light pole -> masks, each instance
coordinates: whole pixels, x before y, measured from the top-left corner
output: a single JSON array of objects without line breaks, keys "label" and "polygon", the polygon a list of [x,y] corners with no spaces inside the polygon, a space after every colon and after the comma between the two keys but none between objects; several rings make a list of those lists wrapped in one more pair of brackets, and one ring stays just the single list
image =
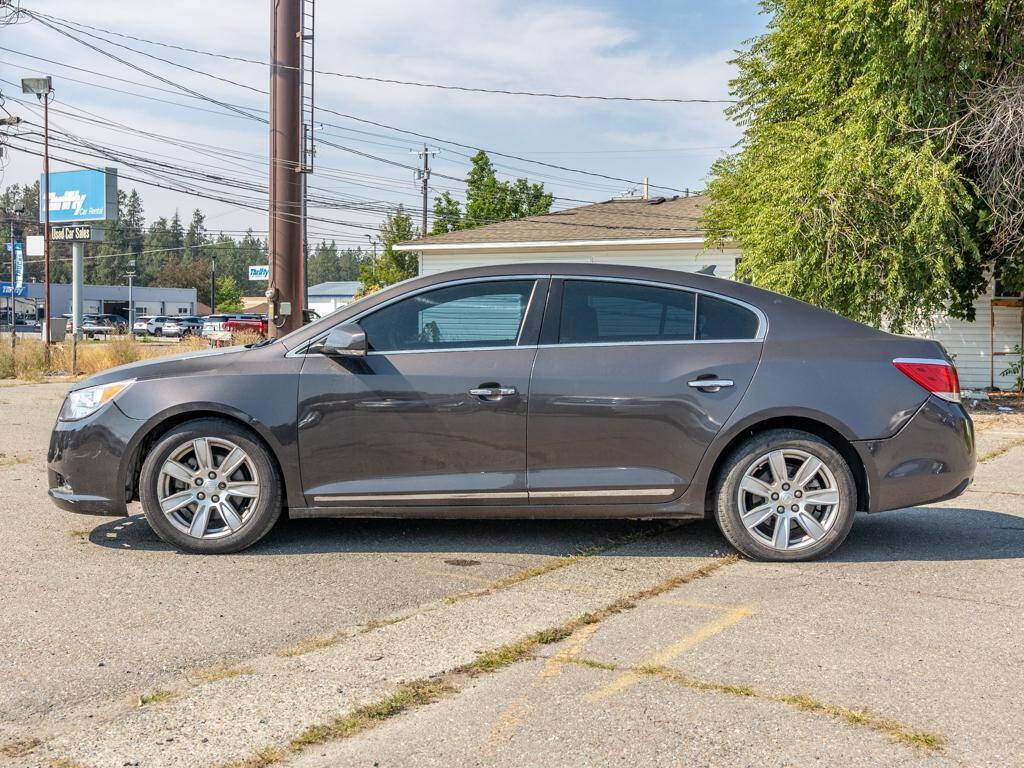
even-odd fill
[{"label": "light pole", "polygon": [[134,335],[135,311],[133,297],[133,280],[136,275],[135,268],[137,262],[133,259],[128,262],[128,269],[125,274],[128,280],[129,323],[129,333]]},{"label": "light pole", "polygon": [[43,102],[44,114],[44,156],[43,179],[40,203],[44,213],[44,354],[48,366],[50,358],[50,313],[51,309],[50,292],[50,266],[49,188],[48,105],[53,92],[51,76],[37,78],[22,78],[21,83],[23,93],[33,93]]}]

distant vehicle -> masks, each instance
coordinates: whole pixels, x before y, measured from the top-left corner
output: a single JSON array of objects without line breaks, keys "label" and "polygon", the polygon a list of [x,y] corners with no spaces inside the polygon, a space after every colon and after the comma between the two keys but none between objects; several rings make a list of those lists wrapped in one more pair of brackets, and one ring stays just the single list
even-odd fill
[{"label": "distant vehicle", "polygon": [[264,338],[267,335],[268,321],[265,316],[244,316],[228,319],[224,324],[224,329],[232,334],[242,332],[248,332],[256,334]]},{"label": "distant vehicle", "polygon": [[[266,337],[268,330],[268,320],[266,315],[244,315],[237,318],[229,319],[225,324],[225,329],[231,333],[246,332],[252,332],[262,337]],[[308,309],[303,311],[303,325],[308,324],[320,318],[320,314],[313,310]]]},{"label": "distant vehicle", "polygon": [[119,315],[109,314],[94,315],[84,316],[81,327],[82,334],[89,338],[93,338],[98,335],[125,334],[128,329],[127,321]]},{"label": "distant vehicle", "polygon": [[146,315],[141,316],[137,316],[132,330],[133,334],[144,336],[148,334],[148,323],[155,318],[154,316]]},{"label": "distant vehicle", "polygon": [[[542,263],[486,266],[425,276],[380,291],[278,339],[216,352],[195,352],[125,365],[74,383],[60,411],[48,450],[48,492],[59,508],[122,517],[136,497],[156,535],[186,552],[222,553],[243,550],[271,531],[283,510],[292,517],[340,517],[713,518],[729,542],[750,559],[798,562],[826,556],[844,542],[859,511],[882,512],[953,498],[965,492],[976,472],[975,437],[952,362],[937,341],[891,335],[795,300],[738,282],[685,272],[589,263]],[[861,536],[853,560],[887,555],[887,535],[934,536],[934,523],[922,514],[900,526],[876,524]],[[785,575],[812,585],[800,570]]]},{"label": "distant vehicle", "polygon": [[179,317],[169,318],[162,328],[162,335],[166,337],[184,337],[201,333],[203,322],[202,318],[194,316],[185,316]]},{"label": "distant vehicle", "polygon": [[160,315],[162,316],[155,316],[151,317],[146,326],[146,332],[150,335],[161,335],[164,324],[170,319],[169,317]]}]

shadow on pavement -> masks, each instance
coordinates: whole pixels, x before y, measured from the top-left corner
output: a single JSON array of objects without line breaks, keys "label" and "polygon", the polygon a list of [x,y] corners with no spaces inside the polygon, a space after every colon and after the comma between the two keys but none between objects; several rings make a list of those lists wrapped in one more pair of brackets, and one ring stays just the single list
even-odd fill
[{"label": "shadow on pavement", "polygon": [[[520,520],[282,519],[260,543],[238,555],[247,556],[328,553],[430,553],[434,552],[564,554],[633,534],[654,534],[666,529],[666,521],[590,520]],[[917,508],[871,515],[859,514],[847,541],[828,559],[834,562],[945,561],[1023,558],[1024,554],[1024,518],[982,509],[950,508]],[[632,548],[631,555],[657,557],[729,550],[728,545],[711,521],[693,521]],[[88,535],[92,544],[119,550],[173,551],[173,547],[160,540],[140,514],[101,523]]]}]

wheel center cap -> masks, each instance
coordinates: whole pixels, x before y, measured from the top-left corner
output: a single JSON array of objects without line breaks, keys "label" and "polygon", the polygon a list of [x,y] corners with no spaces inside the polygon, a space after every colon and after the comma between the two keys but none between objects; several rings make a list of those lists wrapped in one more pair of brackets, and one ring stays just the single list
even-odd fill
[{"label": "wheel center cap", "polygon": [[218,484],[218,480],[214,479],[208,479],[210,478],[204,480],[204,486],[211,489],[217,488]]},{"label": "wheel center cap", "polygon": [[794,500],[794,496],[792,491],[783,491],[780,496],[780,501],[784,502],[788,502]]}]

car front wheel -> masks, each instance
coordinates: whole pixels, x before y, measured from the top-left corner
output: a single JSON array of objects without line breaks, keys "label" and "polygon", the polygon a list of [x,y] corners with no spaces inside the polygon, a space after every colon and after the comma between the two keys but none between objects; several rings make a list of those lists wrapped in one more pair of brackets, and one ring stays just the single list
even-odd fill
[{"label": "car front wheel", "polygon": [[184,423],[165,434],[145,458],[140,477],[140,495],[144,512],[150,525],[160,538],[185,551],[210,554],[235,552],[252,545],[267,533],[279,517],[282,505],[280,476],[272,456],[256,435],[243,427],[225,419],[205,418]]},{"label": "car front wheel", "polygon": [[772,430],[752,437],[737,448],[725,463],[716,487],[716,518],[720,529],[733,546],[746,556],[764,561],[803,561],[822,557],[834,551],[846,538],[852,526],[857,506],[856,487],[853,475],[845,459],[833,446],[815,435],[795,430]]}]

